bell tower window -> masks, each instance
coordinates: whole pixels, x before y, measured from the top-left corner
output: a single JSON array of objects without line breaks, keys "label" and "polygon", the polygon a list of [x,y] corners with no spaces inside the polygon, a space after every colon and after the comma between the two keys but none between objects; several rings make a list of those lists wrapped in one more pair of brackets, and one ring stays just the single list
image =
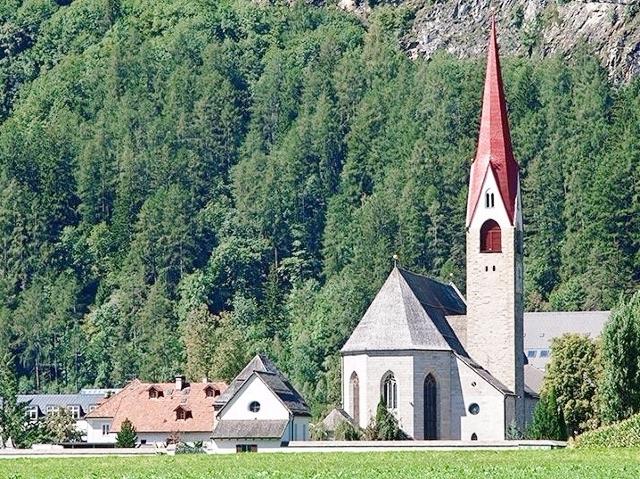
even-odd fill
[{"label": "bell tower window", "polygon": [[494,193],[489,191],[488,190],[485,194],[485,207],[488,208],[492,208],[495,206],[495,202]]},{"label": "bell tower window", "polygon": [[497,222],[493,220],[487,220],[482,226],[480,232],[480,252],[485,253],[494,253],[501,252],[501,229]]}]

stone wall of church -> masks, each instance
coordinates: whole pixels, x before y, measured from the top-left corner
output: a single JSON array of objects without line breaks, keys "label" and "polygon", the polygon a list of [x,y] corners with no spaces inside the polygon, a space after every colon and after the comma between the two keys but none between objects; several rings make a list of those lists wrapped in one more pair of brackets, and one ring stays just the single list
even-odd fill
[{"label": "stone wall of church", "polygon": [[[469,440],[475,432],[477,440],[500,440],[504,438],[505,422],[504,396],[468,366],[449,351],[391,351],[343,356],[343,409],[353,417],[353,398],[351,382],[354,373],[358,375],[359,389],[359,415],[356,419],[360,427],[366,427],[375,413],[382,391],[382,380],[388,372],[392,372],[396,380],[398,406],[395,413],[403,430],[414,439],[424,439],[425,423],[424,406],[424,386],[427,375],[431,374],[436,380],[437,439],[452,440],[460,439]],[[479,407],[477,414],[471,414],[470,407],[475,404]]]}]

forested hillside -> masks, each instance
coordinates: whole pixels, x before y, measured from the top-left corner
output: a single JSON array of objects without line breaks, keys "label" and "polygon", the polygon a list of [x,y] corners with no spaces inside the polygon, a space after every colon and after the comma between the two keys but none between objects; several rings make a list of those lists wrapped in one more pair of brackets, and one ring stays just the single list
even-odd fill
[{"label": "forested hillside", "polygon": [[[390,269],[395,252],[404,267],[464,286],[464,217],[467,176],[478,130],[485,58],[463,61],[441,54],[430,60],[410,60],[398,45],[412,22],[403,8],[378,7],[365,23],[333,6],[259,5],[243,0],[78,0],[71,2],[40,0],[0,0],[0,78],[3,84],[0,137],[0,329],[2,344],[15,354],[23,391],[68,391],[84,385],[116,386],[135,376],[157,381],[185,371],[190,377],[232,378],[250,355],[261,350],[271,355],[313,404],[316,413],[339,400],[339,350]],[[640,283],[640,80],[614,88],[594,56],[580,49],[569,59],[505,59],[503,64],[516,156],[523,170],[527,308],[534,310],[607,308]]]}]

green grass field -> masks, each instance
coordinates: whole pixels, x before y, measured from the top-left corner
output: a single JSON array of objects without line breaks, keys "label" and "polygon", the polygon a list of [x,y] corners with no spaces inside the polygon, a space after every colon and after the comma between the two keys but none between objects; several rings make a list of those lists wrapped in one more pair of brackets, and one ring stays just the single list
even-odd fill
[{"label": "green grass field", "polygon": [[467,479],[489,478],[530,479],[540,478],[577,479],[605,478],[609,479],[640,478],[640,450],[636,449],[608,450],[494,451],[340,453],[294,454],[243,454],[224,456],[185,455],[173,457],[163,456],[79,458],[0,459],[0,479],[77,479],[81,478],[138,479],[279,478],[416,478],[421,477],[437,479],[444,478]]}]

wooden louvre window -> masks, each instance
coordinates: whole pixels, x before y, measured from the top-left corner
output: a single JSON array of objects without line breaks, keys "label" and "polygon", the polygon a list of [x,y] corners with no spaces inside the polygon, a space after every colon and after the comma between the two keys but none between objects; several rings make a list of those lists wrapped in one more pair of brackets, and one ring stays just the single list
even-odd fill
[{"label": "wooden louvre window", "polygon": [[482,225],[480,233],[480,251],[483,253],[492,253],[501,252],[501,229],[497,222],[493,220],[488,220]]}]

